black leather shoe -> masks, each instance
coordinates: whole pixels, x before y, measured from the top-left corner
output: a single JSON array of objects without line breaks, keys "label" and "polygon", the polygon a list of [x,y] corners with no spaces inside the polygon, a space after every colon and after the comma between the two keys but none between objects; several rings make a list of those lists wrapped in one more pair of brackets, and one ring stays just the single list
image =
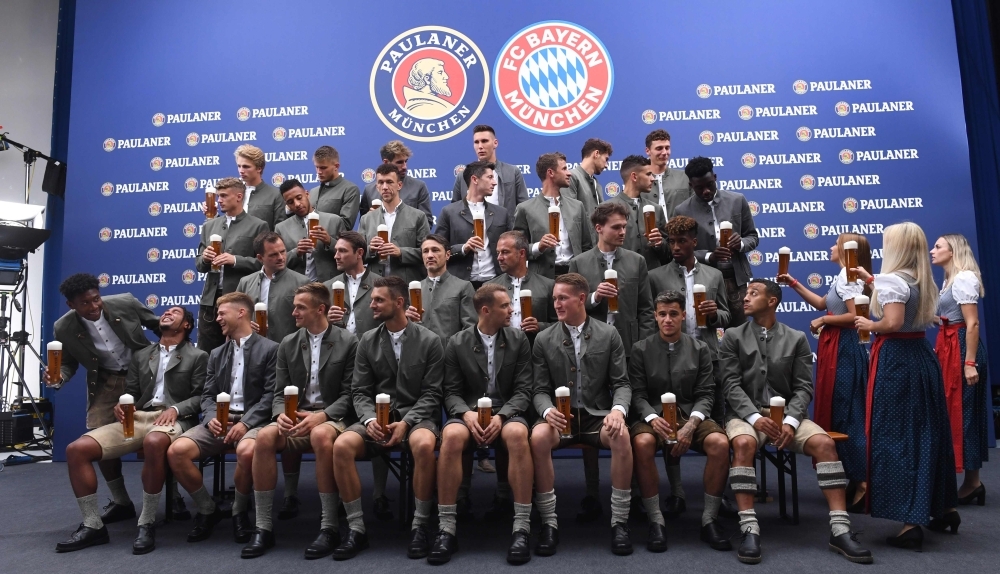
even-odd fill
[{"label": "black leather shoe", "polygon": [[646,546],[648,551],[658,553],[667,551],[667,536],[664,526],[656,522],[650,522],[648,532],[647,544]]},{"label": "black leather shoe", "polygon": [[254,558],[264,555],[267,549],[274,547],[275,543],[273,532],[257,528],[256,527],[248,543],[241,551],[241,558],[247,559]]},{"label": "black leather shoe", "polygon": [[933,518],[928,525],[928,529],[937,532],[945,532],[950,528],[952,535],[958,534],[958,530],[961,520],[959,513],[956,511],[952,511],[938,518]]},{"label": "black leather shoe", "polygon": [[456,502],[456,518],[458,521],[465,522],[474,520],[474,514],[472,508],[472,503],[471,498],[467,497],[459,498]]},{"label": "black leather shoe", "polygon": [[377,519],[383,521],[388,521],[393,519],[393,514],[389,504],[389,499],[384,495],[374,499],[374,512]]},{"label": "black leather shoe", "polygon": [[663,506],[663,513],[668,517],[674,518],[686,511],[686,503],[685,499],[671,495],[666,500]]},{"label": "black leather shoe", "polygon": [[351,530],[337,548],[333,552],[333,559],[339,561],[346,560],[354,558],[360,551],[367,549],[369,545],[366,533],[363,533]]},{"label": "black leather shoe", "polygon": [[501,498],[495,495],[490,507],[485,512],[484,517],[486,521],[493,522],[511,518],[514,513],[514,504],[512,499],[507,499]]},{"label": "black leather shoe", "polygon": [[411,540],[408,546],[407,553],[408,558],[415,559],[423,558],[427,557],[430,549],[430,542],[427,531],[424,527],[419,527],[411,530]]},{"label": "black leather shoe", "polygon": [[535,548],[535,554],[538,556],[550,556],[555,555],[559,541],[558,529],[550,526],[542,524],[541,528]]},{"label": "black leather shoe", "polygon": [[186,521],[191,519],[191,513],[186,507],[183,497],[179,496],[173,500],[172,512],[170,519],[176,521]]},{"label": "black leather shoe", "polygon": [[187,539],[188,542],[199,542],[208,539],[211,535],[216,525],[224,518],[224,514],[221,509],[217,508],[212,514],[208,515],[197,513],[194,517],[194,526],[188,534]]},{"label": "black leather shoe", "polygon": [[986,490],[984,484],[981,484],[968,495],[958,499],[958,503],[961,505],[969,505],[974,503],[979,506],[985,506],[986,496]]},{"label": "black leather shoe", "polygon": [[581,500],[581,510],[576,517],[576,522],[581,524],[588,523],[598,520],[603,516],[603,508],[600,502],[592,496],[587,496]]},{"label": "black leather shoe", "polygon": [[458,546],[457,537],[445,531],[439,531],[436,536],[427,558],[428,563],[434,565],[441,565],[449,562],[452,555],[458,551]]},{"label": "black leather shoe", "polygon": [[630,532],[628,526],[622,523],[619,523],[612,526],[612,540],[611,547],[613,554],[622,556],[632,554],[633,549],[630,537]]},{"label": "black leather shoe", "polygon": [[916,550],[918,552],[922,552],[923,532],[920,526],[916,526],[903,533],[894,537],[887,537],[886,542],[888,545],[899,548]]},{"label": "black leather shoe", "polygon": [[319,559],[327,556],[334,552],[336,546],[339,542],[339,537],[336,531],[329,529],[322,529],[316,539],[309,545],[305,551],[305,559],[310,560]]},{"label": "black leather shoe", "polygon": [[527,563],[530,559],[529,537],[528,533],[522,530],[518,530],[512,534],[511,543],[507,555],[507,562],[513,565],[519,565]]},{"label": "black leather shoe", "polygon": [[288,520],[297,517],[299,513],[299,498],[295,495],[283,498],[283,504],[278,514],[277,518],[280,520]]},{"label": "black leather shoe", "polygon": [[105,524],[110,524],[137,517],[134,504],[130,502],[127,506],[118,504],[113,501],[109,501],[109,504],[102,508],[101,520]]},{"label": "black leather shoe", "polygon": [[829,547],[832,551],[840,553],[851,562],[863,564],[869,564],[873,563],[873,557],[871,552],[860,545],[857,539],[857,534],[853,532],[849,532],[836,537],[831,534],[829,543]]},{"label": "black leather shoe", "polygon": [[106,525],[99,529],[94,529],[87,527],[81,523],[77,530],[73,533],[69,539],[56,545],[56,551],[61,553],[77,551],[92,546],[106,544],[110,541]]},{"label": "black leather shoe", "polygon": [[760,536],[747,531],[742,534],[742,542],[738,550],[738,560],[743,563],[750,564],[758,564],[761,560]]},{"label": "black leather shoe", "polygon": [[249,542],[255,530],[255,525],[249,518],[248,512],[245,511],[232,516],[233,536],[235,542],[245,544]]},{"label": "black leather shoe", "polygon": [[732,545],[729,539],[725,536],[722,528],[717,521],[713,521],[708,524],[701,527],[700,540],[708,544],[713,549],[723,551],[728,551],[732,549]]},{"label": "black leather shoe", "polygon": [[738,508],[734,502],[728,498],[728,495],[723,495],[719,511],[719,516],[729,518],[734,518],[738,517]]},{"label": "black leather shoe", "polygon": [[135,555],[142,555],[151,552],[155,549],[155,524],[139,525],[138,534],[133,543],[133,548],[132,553]]}]

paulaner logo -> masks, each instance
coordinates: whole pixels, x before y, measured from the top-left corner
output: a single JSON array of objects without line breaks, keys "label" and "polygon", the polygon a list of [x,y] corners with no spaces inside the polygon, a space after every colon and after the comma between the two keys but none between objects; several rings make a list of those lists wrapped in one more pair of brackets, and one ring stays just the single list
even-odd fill
[{"label": "paulaner logo", "polygon": [[375,60],[370,77],[370,94],[373,107],[384,124],[394,132],[405,138],[417,141],[439,141],[452,137],[472,124],[484,106],[487,97],[489,75],[484,57],[478,46],[459,31],[440,26],[425,26],[407,30],[389,42]]},{"label": "paulaner logo", "polygon": [[501,49],[494,67],[493,87],[498,104],[512,121],[527,131],[541,135],[561,135],[574,132],[587,125],[599,116],[608,103],[614,85],[614,72],[609,53],[598,37],[578,24],[560,21],[546,21],[532,24],[513,35]]}]

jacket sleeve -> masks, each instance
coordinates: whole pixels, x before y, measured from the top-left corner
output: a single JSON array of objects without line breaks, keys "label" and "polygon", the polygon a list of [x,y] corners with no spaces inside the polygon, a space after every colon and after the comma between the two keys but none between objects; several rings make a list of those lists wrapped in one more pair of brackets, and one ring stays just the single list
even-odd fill
[{"label": "jacket sleeve", "polygon": [[627,414],[631,405],[632,391],[628,376],[626,355],[624,345],[618,332],[614,330],[609,358],[608,373],[610,383],[611,381],[613,405],[620,405],[625,408]]},{"label": "jacket sleeve", "polygon": [[746,420],[750,415],[759,413],[751,398],[747,395],[742,386],[742,371],[739,358],[739,341],[727,331],[719,347],[719,358],[723,381],[723,392],[729,407],[739,418]]},{"label": "jacket sleeve", "polygon": [[648,416],[658,414],[648,400],[648,383],[645,366],[645,346],[641,341],[633,346],[628,364],[628,370],[632,393],[631,400],[634,416],[637,421],[644,421]]},{"label": "jacket sleeve", "polygon": [[812,353],[804,333],[797,331],[793,331],[797,336],[791,381],[793,395],[787,404],[786,414],[800,421],[808,416],[808,406],[813,397],[813,381],[812,377],[813,369]]},{"label": "jacket sleeve", "polygon": [[377,418],[374,400],[374,380],[368,350],[369,345],[359,345],[355,355],[355,364],[352,377],[351,390],[352,401],[358,418],[361,423],[373,418]]},{"label": "jacket sleeve", "polygon": [[532,352],[533,392],[532,401],[539,417],[544,417],[545,410],[554,407],[552,399],[553,388],[549,369],[547,359],[541,345],[536,339]]},{"label": "jacket sleeve", "polygon": [[716,317],[714,321],[707,319],[707,324],[715,327],[724,329],[728,327],[731,319],[731,313],[729,309],[727,293],[724,282],[720,278],[716,290],[714,299],[717,307]]},{"label": "jacket sleeve", "polygon": [[[218,378],[219,374],[218,372],[219,366],[210,353],[207,363],[206,377],[201,399],[202,423],[207,426],[211,419],[216,418],[216,397],[219,392]],[[217,356],[214,358],[221,358],[221,356]]]},{"label": "jacket sleeve", "polygon": [[178,411],[178,418],[197,417],[199,410],[199,406],[205,384],[208,358],[208,354],[203,352],[198,352],[196,357],[191,375],[191,396],[188,398],[173,405]]},{"label": "jacket sleeve", "polygon": [[443,389],[443,348],[437,333],[428,338],[429,343],[425,349],[427,365],[421,383],[421,394],[402,420],[412,428],[419,420],[434,419],[434,413],[441,408]]},{"label": "jacket sleeve", "polygon": [[401,253],[399,259],[402,265],[413,266],[423,266],[420,246],[429,233],[429,217],[425,213],[423,217],[418,217],[415,236],[416,238],[416,247],[410,247],[398,246]]},{"label": "jacket sleeve", "polygon": [[344,198],[339,215],[344,224],[344,230],[348,230],[353,229],[358,219],[360,204],[360,197],[361,193],[359,187],[353,184],[344,191]]},{"label": "jacket sleeve", "polygon": [[211,264],[207,263],[202,257],[203,253],[208,246],[208,237],[209,239],[208,231],[204,226],[207,222],[207,219],[203,226],[197,253],[195,257],[195,266],[197,270],[202,273],[206,273],[211,271]]},{"label": "jacket sleeve", "polygon": [[516,191],[516,204],[519,205],[529,199],[527,187],[522,174],[521,174],[520,170],[515,167],[514,169],[515,175],[514,179]]},{"label": "jacket sleeve", "polygon": [[272,208],[275,228],[280,223],[288,218],[290,214],[286,212],[286,207],[279,190],[279,192],[273,203]]},{"label": "jacket sleeve", "polygon": [[264,389],[260,400],[252,408],[245,412],[241,420],[250,429],[258,427],[270,421],[270,413],[272,408],[275,395],[275,384],[277,352],[277,344],[268,351],[265,361]]},{"label": "jacket sleeve", "polygon": [[464,243],[452,244],[451,231],[451,224],[449,212],[442,211],[436,221],[436,225],[434,233],[440,235],[445,238],[450,245],[450,253],[452,257],[460,256],[464,255]]},{"label": "jacket sleeve", "polygon": [[[711,414],[714,405],[715,389],[715,384],[714,375],[710,352],[706,344],[697,345],[699,362],[696,383],[694,389],[694,393],[693,410],[701,413],[707,417]],[[691,413],[687,413],[689,417]]]},{"label": "jacket sleeve", "polygon": [[425,183],[422,183],[417,195],[418,207],[426,216],[428,225],[435,220],[431,208],[430,195],[427,187]]},{"label": "jacket sleeve", "polygon": [[639,273],[637,277],[638,285],[638,290],[637,313],[639,332],[639,340],[644,339],[657,331],[654,315],[653,298],[651,291],[647,266],[644,259],[640,261]]},{"label": "jacket sleeve", "polygon": [[457,174],[455,180],[452,192],[451,202],[454,203],[463,200],[462,187],[462,174]]},{"label": "jacket sleeve", "polygon": [[533,385],[532,376],[532,361],[530,345],[525,337],[519,349],[514,375],[514,394],[505,403],[498,413],[506,418],[522,413],[528,413],[532,405],[532,389]]},{"label": "jacket sleeve", "polygon": [[139,358],[139,353],[132,353],[132,355],[126,376],[125,387],[125,394],[131,395],[137,403],[141,400],[142,394],[142,390],[140,384],[140,380],[141,366]]},{"label": "jacket sleeve", "polygon": [[[232,268],[245,274],[261,270],[262,264],[256,257],[234,254],[235,262]],[[261,221],[254,229],[250,236],[251,240],[261,233],[269,231],[267,224]]]},{"label": "jacket sleeve", "polygon": [[[362,211],[359,218],[359,233],[366,238],[366,247],[364,259],[367,264],[379,262],[379,254],[370,248],[371,240],[376,236],[376,230],[369,231],[368,229],[370,220],[364,220],[364,215],[368,212],[362,204]],[[363,197],[367,197],[365,194]]]},{"label": "jacket sleeve", "polygon": [[444,405],[449,418],[459,418],[466,412],[470,410],[463,397],[463,390],[465,386],[465,376],[458,356],[459,350],[454,341],[455,335],[449,341],[444,353],[444,364],[443,385]]},{"label": "jacket sleeve", "polygon": [[349,416],[353,409],[351,388],[353,379],[354,359],[357,352],[358,342],[356,337],[351,337],[349,345],[348,354],[349,360],[345,361],[340,386],[340,393],[336,400],[324,410],[329,420],[341,420],[353,418]]},{"label": "jacket sleeve", "polygon": [[740,198],[741,203],[740,208],[741,226],[743,245],[742,252],[748,252],[756,248],[759,243],[759,238],[749,206],[745,197]]},{"label": "jacket sleeve", "polygon": [[521,207],[526,204],[519,204],[515,210],[514,223],[514,230],[521,232],[529,244],[529,247],[527,251],[527,256],[529,260],[534,260],[539,258],[532,254],[531,244],[535,242],[531,236],[529,224],[528,225],[526,210]]},{"label": "jacket sleeve", "polygon": [[284,413],[284,396],[283,389],[287,386],[292,384],[288,367],[288,361],[287,352],[288,346],[279,343],[276,360],[275,377],[275,389],[279,391],[275,393],[272,403],[271,420],[275,421],[279,415]]},{"label": "jacket sleeve", "polygon": [[160,335],[159,320],[155,313],[133,296],[130,302],[133,308],[136,312],[138,316],[140,324],[147,329],[153,332],[158,336]]},{"label": "jacket sleeve", "polygon": [[590,223],[589,215],[584,213],[581,207],[581,245],[582,249],[581,254],[591,250],[594,246],[596,232],[594,228]]},{"label": "jacket sleeve", "polygon": [[[287,268],[304,274],[305,266],[306,264],[304,256],[300,255],[297,249],[297,243],[291,241],[291,239],[283,235],[281,236],[286,249],[286,266]],[[242,284],[243,279],[241,279]]]},{"label": "jacket sleeve", "polygon": [[478,321],[478,316],[473,301],[475,295],[475,291],[471,283],[467,282],[464,286],[460,298],[460,319],[461,329],[463,329],[476,325]]}]

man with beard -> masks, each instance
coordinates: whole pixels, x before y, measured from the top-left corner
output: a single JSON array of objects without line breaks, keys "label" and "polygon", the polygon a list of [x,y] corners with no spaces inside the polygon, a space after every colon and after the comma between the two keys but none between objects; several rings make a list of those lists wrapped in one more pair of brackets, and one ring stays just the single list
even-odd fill
[{"label": "man with beard", "polygon": [[[403,173],[395,164],[385,163],[376,168],[376,182],[382,203],[382,207],[362,214],[359,230],[369,244],[365,259],[371,270],[382,276],[399,276],[406,283],[422,279],[425,275],[420,249],[420,245],[429,232],[429,217],[424,212],[401,201],[400,191],[403,185],[402,181]],[[379,226],[386,226],[388,241],[379,236]]]},{"label": "man with beard", "polygon": [[[428,225],[433,225],[434,219],[430,204],[430,195],[425,182],[409,175],[407,171],[408,160],[412,157],[412,152],[402,141],[394,140],[384,145],[380,150],[382,165],[390,164],[396,167],[399,177],[399,199],[405,204],[424,213],[427,219]],[[362,218],[372,210],[372,201],[378,199],[385,205],[385,200],[381,195],[381,187],[376,176],[376,181],[366,185],[360,199],[360,213]]]},{"label": "man with beard", "polygon": [[[669,254],[660,231],[665,222],[663,209],[645,197],[651,188],[653,183],[651,167],[648,159],[637,155],[630,155],[623,160],[620,167],[620,174],[624,184],[623,192],[608,201],[624,203],[630,210],[623,247],[644,256],[649,271],[656,269]],[[655,215],[655,227],[647,229],[644,213],[651,208]]]},{"label": "man with beard", "polygon": [[[597,206],[603,201],[602,187],[595,177],[607,168],[609,158],[613,151],[611,144],[605,141],[595,138],[591,138],[584,143],[581,153],[581,162],[571,170],[571,176],[568,186],[562,190],[562,195],[580,201],[583,205],[584,218],[589,217]],[[591,226],[589,230],[593,243],[597,240],[594,230]]]},{"label": "man with beard", "polygon": [[[339,216],[314,210],[311,204],[311,197],[297,179],[289,179],[282,183],[280,189],[285,204],[291,213],[291,217],[280,223],[275,231],[279,233],[284,241],[288,255],[287,264],[289,268],[303,274],[313,282],[321,282],[329,280],[335,274],[336,268],[333,250],[334,237],[345,227],[343,221]],[[318,218],[318,226],[309,230],[307,217],[312,213]]]}]

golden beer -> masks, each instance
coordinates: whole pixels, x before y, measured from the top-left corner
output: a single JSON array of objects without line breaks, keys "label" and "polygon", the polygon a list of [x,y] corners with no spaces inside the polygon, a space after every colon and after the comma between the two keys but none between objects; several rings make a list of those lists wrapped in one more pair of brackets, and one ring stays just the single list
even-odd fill
[{"label": "golden beer", "polygon": [[529,318],[533,316],[531,293],[531,290],[523,289],[519,291],[521,319]]},{"label": "golden beer", "polygon": [[221,425],[221,431],[219,437],[224,437],[227,433],[231,397],[228,393],[222,392],[216,396],[217,408],[216,418]]},{"label": "golden beer", "polygon": [[422,303],[422,289],[420,281],[411,281],[408,286],[409,291],[410,303],[417,311],[422,319],[423,318],[424,310]]},{"label": "golden beer", "polygon": [[663,409],[663,417],[672,429],[668,435],[667,443],[676,443],[677,439],[677,419],[676,396],[672,393],[668,393],[661,394],[661,401]]},{"label": "golden beer", "polygon": [[[856,316],[868,318],[870,301],[869,297],[864,295],[859,295],[854,298],[854,300],[856,311]],[[859,343],[866,344],[870,343],[870,331],[866,329],[858,329]]]},{"label": "golden beer", "polygon": [[556,206],[550,206],[548,209],[549,233],[559,239],[560,237],[559,231],[560,221],[560,209]]},{"label": "golden beer", "polygon": [[652,230],[656,228],[655,206],[651,205],[645,205],[643,208],[643,215],[645,227],[645,235],[648,242],[649,239],[649,235]]},{"label": "golden beer", "polygon": [[52,341],[47,344],[47,375],[50,383],[55,384],[61,382],[61,369],[63,346],[61,342],[57,341]]},{"label": "golden beer", "polygon": [[331,286],[333,301],[333,306],[343,309],[346,309],[345,304],[345,286],[343,282],[339,281],[334,281]]},{"label": "golden beer", "polygon": [[[617,289],[618,287],[618,272],[612,269],[605,270],[604,276],[605,282],[609,283]],[[618,314],[618,298],[617,295],[614,297],[607,298],[608,306],[608,314]]]},{"label": "golden beer", "polygon": [[791,249],[787,247],[781,247],[778,252],[778,282],[783,284],[787,282],[779,278],[780,276],[788,273]]},{"label": "golden beer", "polygon": [[697,324],[698,327],[705,327],[707,324],[707,316],[700,310],[700,306],[706,299],[706,289],[704,285],[698,284],[694,284],[692,288],[693,300]]},{"label": "golden beer", "polygon": [[857,255],[858,243],[855,241],[846,241],[843,246],[844,248],[843,259],[846,270],[847,279],[848,283],[855,283],[858,279],[858,273],[854,270],[858,265],[858,259]]},{"label": "golden beer", "polygon": [[776,396],[771,398],[769,403],[770,407],[769,413],[772,420],[780,427],[783,425],[784,413],[786,402],[784,398]]},{"label": "golden beer", "polygon": [[485,220],[483,215],[477,214],[473,216],[474,230],[474,235],[484,241],[485,241]]},{"label": "golden beer", "polygon": [[213,187],[207,187],[205,191],[206,197],[206,218],[211,219],[217,217],[217,206],[216,189]]},{"label": "golden beer", "polygon": [[[214,234],[209,237],[210,245],[216,256],[220,255],[222,252],[222,236]],[[211,272],[221,272],[221,265],[217,265],[213,263],[211,267]]]},{"label": "golden beer", "polygon": [[478,423],[481,429],[484,429],[490,425],[492,417],[492,400],[488,397],[483,397],[478,400],[477,406],[478,414]]},{"label": "golden beer", "polygon": [[[385,242],[389,242],[388,227],[384,224],[380,224],[377,228],[377,235]],[[388,258],[388,256],[380,254],[380,261],[385,262]]]},{"label": "golden beer", "polygon": [[298,409],[298,396],[299,388],[293,385],[288,385],[283,389],[284,399],[284,415],[291,420],[294,425],[297,421],[296,413]]},{"label": "golden beer", "polygon": [[124,414],[122,423],[123,427],[124,441],[130,441],[134,440],[134,416],[135,412],[134,397],[129,394],[122,394],[119,399],[119,404]]},{"label": "golden beer", "polygon": [[307,238],[309,238],[312,243],[314,248],[316,247],[316,241],[312,239],[310,235],[313,230],[319,227],[320,223],[319,218],[319,214],[315,212],[312,212],[307,215],[306,219],[307,229]]},{"label": "golden beer", "polygon": [[382,393],[376,396],[376,421],[383,433],[387,433],[390,422],[390,395]]},{"label": "golden beer", "polygon": [[728,221],[724,221],[719,223],[719,245],[722,247],[728,247],[729,242],[732,234],[732,223]]},{"label": "golden beer", "polygon": [[263,302],[255,303],[255,321],[258,326],[258,334],[263,337],[267,337],[268,327],[268,313],[267,304]]},{"label": "golden beer", "polygon": [[571,437],[572,433],[570,419],[571,421],[571,406],[570,389],[564,385],[555,389],[556,407],[559,412],[565,418],[566,424],[565,428],[561,431],[560,436],[565,437]]}]

